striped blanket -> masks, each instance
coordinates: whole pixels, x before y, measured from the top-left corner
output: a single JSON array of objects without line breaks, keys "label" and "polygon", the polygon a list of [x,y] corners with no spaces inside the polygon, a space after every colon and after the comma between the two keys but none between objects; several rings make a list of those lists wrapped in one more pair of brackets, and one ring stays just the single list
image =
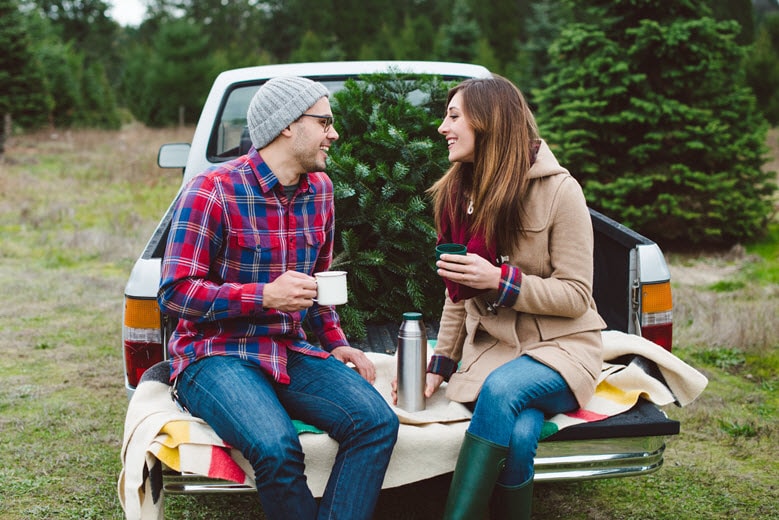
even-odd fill
[{"label": "striped blanket", "polygon": [[139,385],[127,411],[121,457],[123,465],[118,482],[118,494],[127,519],[163,519],[162,463],[176,470],[250,485],[254,485],[250,466],[238,451],[233,450],[222,441],[205,422],[180,409],[172,399],[169,385],[148,379]]},{"label": "striped blanket", "polygon": [[[121,457],[123,466],[118,483],[119,498],[128,519],[162,519],[163,498],[161,491],[161,463],[178,471],[254,486],[253,470],[241,453],[227,445],[201,420],[180,409],[170,396],[170,386],[159,381],[149,380],[139,384],[128,408]],[[703,375],[664,349],[640,337],[612,331],[603,331],[605,364],[594,397],[588,405],[574,412],[551,417],[545,422],[542,439],[573,424],[600,420],[628,410],[642,397],[660,405],[674,403],[683,406],[693,401],[705,388],[707,381]],[[383,485],[385,489],[430,478],[453,471],[460,445],[471,414],[465,406],[447,400],[440,390],[427,402],[425,411],[410,413],[393,406],[401,422],[398,438]],[[339,446],[329,436],[305,433],[311,427],[297,422],[301,443],[306,456],[306,476],[314,497],[322,495]],[[376,389],[390,402],[390,384],[395,375],[396,358],[385,354],[367,353],[377,368]]]},{"label": "striped blanket", "polygon": [[581,423],[598,421],[627,411],[633,407],[641,397],[661,406],[673,403],[683,407],[698,397],[708,383],[707,378],[671,353],[653,343],[638,336],[615,331],[603,331],[604,361],[594,396],[587,405],[577,410],[551,417],[545,422],[541,436],[542,440],[566,427]]}]

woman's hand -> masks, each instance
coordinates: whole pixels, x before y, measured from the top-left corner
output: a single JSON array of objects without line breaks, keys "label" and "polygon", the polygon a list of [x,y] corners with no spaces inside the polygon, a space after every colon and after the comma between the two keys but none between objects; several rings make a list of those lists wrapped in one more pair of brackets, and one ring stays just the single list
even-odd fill
[{"label": "woman's hand", "polygon": [[[440,386],[444,380],[443,376],[432,373],[426,373],[426,386],[424,394],[426,398],[430,398]],[[391,382],[391,395],[393,404],[397,405],[397,378]]]},{"label": "woman's hand", "polygon": [[425,397],[430,398],[440,386],[444,380],[443,376],[437,374],[431,373],[426,373],[426,380]]},{"label": "woman's hand", "polygon": [[501,267],[494,265],[479,255],[472,253],[466,255],[442,254],[440,258],[436,263],[438,275],[451,281],[477,289],[500,289]]}]

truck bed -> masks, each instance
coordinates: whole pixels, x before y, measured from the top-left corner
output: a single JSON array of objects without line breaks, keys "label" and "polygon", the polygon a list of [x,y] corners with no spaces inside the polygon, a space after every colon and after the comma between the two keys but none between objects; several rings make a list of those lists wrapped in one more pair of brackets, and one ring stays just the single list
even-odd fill
[{"label": "truck bed", "polygon": [[[664,413],[648,401],[640,400],[631,410],[603,421],[570,426],[543,440],[539,445],[535,461],[535,481],[567,481],[630,476],[650,473],[662,467],[665,447],[665,436],[677,434],[679,430],[679,423],[666,417]],[[255,492],[253,487],[191,474],[183,474],[164,467],[162,483],[164,492],[172,494],[211,493],[234,493]],[[169,361],[162,361],[147,371],[141,380],[168,383]]]},{"label": "truck bed", "polygon": [[[570,426],[545,439],[544,442],[589,440],[622,437],[665,436],[678,434],[680,430],[680,423],[667,417],[665,413],[652,403],[640,398],[638,403],[629,411],[600,421]],[[365,351],[395,354],[398,330],[399,326],[395,323],[381,326],[367,326],[367,339],[360,341],[353,341],[351,345]],[[434,340],[437,334],[437,324],[427,324],[428,340]]]}]

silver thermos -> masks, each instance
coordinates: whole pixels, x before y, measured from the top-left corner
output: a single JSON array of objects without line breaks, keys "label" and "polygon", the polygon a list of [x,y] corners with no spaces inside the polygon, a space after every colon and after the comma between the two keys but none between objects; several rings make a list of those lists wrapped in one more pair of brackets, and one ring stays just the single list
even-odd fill
[{"label": "silver thermos", "polygon": [[403,316],[403,321],[398,332],[398,344],[396,353],[397,361],[397,385],[398,407],[410,412],[425,410],[425,398],[424,394],[426,378],[427,352],[427,336],[421,313],[415,312],[405,312]]}]

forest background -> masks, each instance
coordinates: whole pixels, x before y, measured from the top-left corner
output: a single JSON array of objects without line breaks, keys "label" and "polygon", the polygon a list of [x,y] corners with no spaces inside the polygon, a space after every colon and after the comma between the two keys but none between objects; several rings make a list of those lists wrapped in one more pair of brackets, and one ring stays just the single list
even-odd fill
[{"label": "forest background", "polygon": [[[576,7],[564,0],[497,0],[485,4],[479,0],[322,0],[143,0],[147,10],[139,27],[123,27],[110,17],[111,4],[106,0],[0,0],[0,43],[2,47],[0,113],[12,115],[16,131],[43,125],[116,128],[130,117],[150,126],[195,123],[213,78],[224,69],[273,63],[359,59],[426,59],[478,63],[512,80],[532,99],[533,90],[544,86],[545,76],[556,66],[548,53],[551,44],[566,26],[591,16],[588,5],[613,3],[637,10],[643,2],[579,2]],[[738,23],[734,41],[745,48],[744,65],[747,83],[755,93],[761,110],[772,125],[779,123],[779,2],[775,0],[690,0],[672,3],[697,11],[699,17]],[[661,1],[658,11],[667,8]]]},{"label": "forest background", "polygon": [[41,129],[94,128],[117,129],[133,120],[154,128],[195,124],[213,78],[224,69],[272,63],[360,59],[425,59],[478,63],[514,81],[530,100],[544,135],[559,158],[582,183],[590,205],[668,247],[683,245],[726,247],[765,238],[776,208],[774,174],[765,170],[767,129],[779,125],[779,2],[775,0],[591,0],[583,3],[566,0],[498,0],[486,4],[477,0],[329,0],[145,0],[146,14],[138,27],[123,27],[111,18],[108,0],[0,0],[0,157],[9,136]]}]

